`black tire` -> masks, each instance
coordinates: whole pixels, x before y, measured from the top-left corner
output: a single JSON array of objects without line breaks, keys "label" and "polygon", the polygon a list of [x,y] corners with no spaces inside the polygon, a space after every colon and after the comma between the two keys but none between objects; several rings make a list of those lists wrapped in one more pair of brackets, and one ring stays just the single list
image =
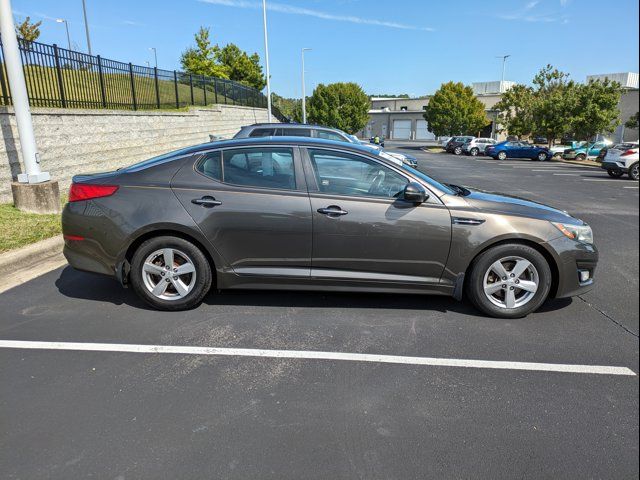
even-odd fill
[{"label": "black tire", "polygon": [[540,152],[537,157],[537,160],[543,162],[547,160],[548,158],[548,154],[544,152]]},{"label": "black tire", "polygon": [[[497,318],[522,318],[538,309],[546,300],[550,292],[552,281],[552,275],[550,267],[544,256],[535,249],[529,246],[520,244],[503,244],[489,249],[481,254],[473,261],[466,280],[466,294],[476,308],[489,316]],[[485,274],[494,262],[507,257],[520,257],[529,261],[536,269],[538,276],[538,289],[527,303],[517,308],[508,309],[497,306],[488,299],[484,291],[484,278]]]},{"label": "black tire", "polygon": [[[176,311],[186,310],[197,306],[204,298],[211,288],[212,280],[212,271],[210,263],[202,251],[192,243],[184,239],[171,236],[161,236],[152,238],[141,244],[135,252],[131,261],[130,282],[134,290],[140,298],[153,307],[159,310]],[[195,268],[195,279],[190,291],[183,298],[169,299],[163,299],[156,296],[150,291],[145,283],[143,265],[146,259],[155,252],[164,249],[172,249],[187,256]],[[155,276],[161,281],[171,282],[167,275],[166,279]]]},{"label": "black tire", "polygon": [[499,160],[503,161],[507,159],[507,155],[506,152],[502,151],[498,153],[497,158]]},{"label": "black tire", "polygon": [[463,150],[462,151],[462,147],[459,146],[454,148],[453,153],[456,155],[461,155]]},{"label": "black tire", "polygon": [[479,149],[477,148],[472,148],[469,153],[472,156],[478,156],[479,152]]},{"label": "black tire", "polygon": [[587,158],[585,154],[579,154],[577,155],[576,155],[575,159],[579,161],[583,161]]},{"label": "black tire", "polygon": [[637,181],[639,180],[639,163],[635,163],[629,168],[629,172],[628,174],[630,179]]},{"label": "black tire", "polygon": [[615,178],[621,178],[624,173],[620,170],[608,169],[607,172],[610,177]]}]

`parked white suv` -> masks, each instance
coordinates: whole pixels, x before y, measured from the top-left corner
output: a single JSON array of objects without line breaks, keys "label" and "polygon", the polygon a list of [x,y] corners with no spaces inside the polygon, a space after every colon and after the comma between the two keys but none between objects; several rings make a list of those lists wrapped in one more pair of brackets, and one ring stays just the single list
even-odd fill
[{"label": "parked white suv", "polygon": [[485,150],[487,146],[496,144],[496,140],[489,138],[475,138],[465,143],[462,147],[463,152],[468,155],[475,156],[480,154],[484,154]]},{"label": "parked white suv", "polygon": [[639,145],[637,141],[618,144],[609,148],[602,164],[602,168],[605,169],[610,176],[616,178],[620,177],[626,173],[633,180],[638,180],[639,176]]}]

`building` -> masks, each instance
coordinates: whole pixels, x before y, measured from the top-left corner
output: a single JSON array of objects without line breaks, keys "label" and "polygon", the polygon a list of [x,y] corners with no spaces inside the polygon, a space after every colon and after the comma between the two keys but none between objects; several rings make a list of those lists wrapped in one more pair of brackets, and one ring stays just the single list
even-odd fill
[{"label": "building", "polygon": [[[431,95],[417,98],[372,98],[369,113],[369,121],[363,130],[357,133],[360,137],[369,138],[375,136],[397,140],[411,140],[424,141],[435,140],[435,135],[429,131],[427,123],[423,116],[425,108],[428,105]],[[624,87],[619,106],[621,125],[611,134],[600,135],[615,142],[638,140],[638,130],[625,128],[624,123],[639,110],[638,82],[639,78],[638,73],[621,73],[593,75],[587,77],[587,81],[609,79],[620,83]],[[498,112],[494,108],[501,98],[502,93],[514,86],[515,82],[506,81],[474,82],[472,88],[475,95],[485,106],[487,116],[491,122],[482,132],[477,132],[483,137],[490,137],[502,140],[506,138],[507,132],[500,132],[496,122]]]}]

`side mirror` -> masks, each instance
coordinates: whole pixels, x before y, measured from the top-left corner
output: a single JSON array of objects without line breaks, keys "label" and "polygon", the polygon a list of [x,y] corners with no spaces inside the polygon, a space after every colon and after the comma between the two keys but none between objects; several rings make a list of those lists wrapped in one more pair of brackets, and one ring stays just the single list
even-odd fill
[{"label": "side mirror", "polygon": [[409,182],[405,187],[403,193],[403,200],[413,203],[418,204],[424,203],[429,197],[425,189],[420,184],[413,182]]}]

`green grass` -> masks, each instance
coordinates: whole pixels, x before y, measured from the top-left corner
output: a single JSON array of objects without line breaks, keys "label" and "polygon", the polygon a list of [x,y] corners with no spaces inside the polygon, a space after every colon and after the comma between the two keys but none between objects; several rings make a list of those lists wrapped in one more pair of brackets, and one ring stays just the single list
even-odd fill
[{"label": "green grass", "polygon": [[[102,108],[101,84],[99,74],[94,71],[66,68],[61,68],[61,74],[63,87],[68,107],[81,108]],[[33,107],[45,107],[62,106],[59,100],[61,95],[56,68],[37,65],[26,65],[24,69],[27,88]],[[108,108],[132,109],[133,101],[130,76],[126,73],[103,73],[103,81]],[[157,98],[154,78],[134,75],[134,84],[138,109],[157,109]],[[231,98],[222,94],[222,83],[218,82],[219,91],[216,102],[213,82],[206,85],[206,103],[205,99],[205,90],[199,82],[199,77],[193,76],[193,104],[202,106],[218,103],[235,104]],[[175,85],[172,79],[158,79],[158,90],[161,109],[175,109],[176,102]],[[180,108],[191,105],[191,86],[187,83],[181,83],[178,76],[178,96]],[[227,85],[228,92],[231,93],[231,85]],[[0,74],[4,75],[4,69],[0,69]]]},{"label": "green grass", "polygon": [[13,206],[13,204],[0,204],[0,253],[1,253],[52,237],[61,233],[60,214],[34,214],[22,212]]}]

